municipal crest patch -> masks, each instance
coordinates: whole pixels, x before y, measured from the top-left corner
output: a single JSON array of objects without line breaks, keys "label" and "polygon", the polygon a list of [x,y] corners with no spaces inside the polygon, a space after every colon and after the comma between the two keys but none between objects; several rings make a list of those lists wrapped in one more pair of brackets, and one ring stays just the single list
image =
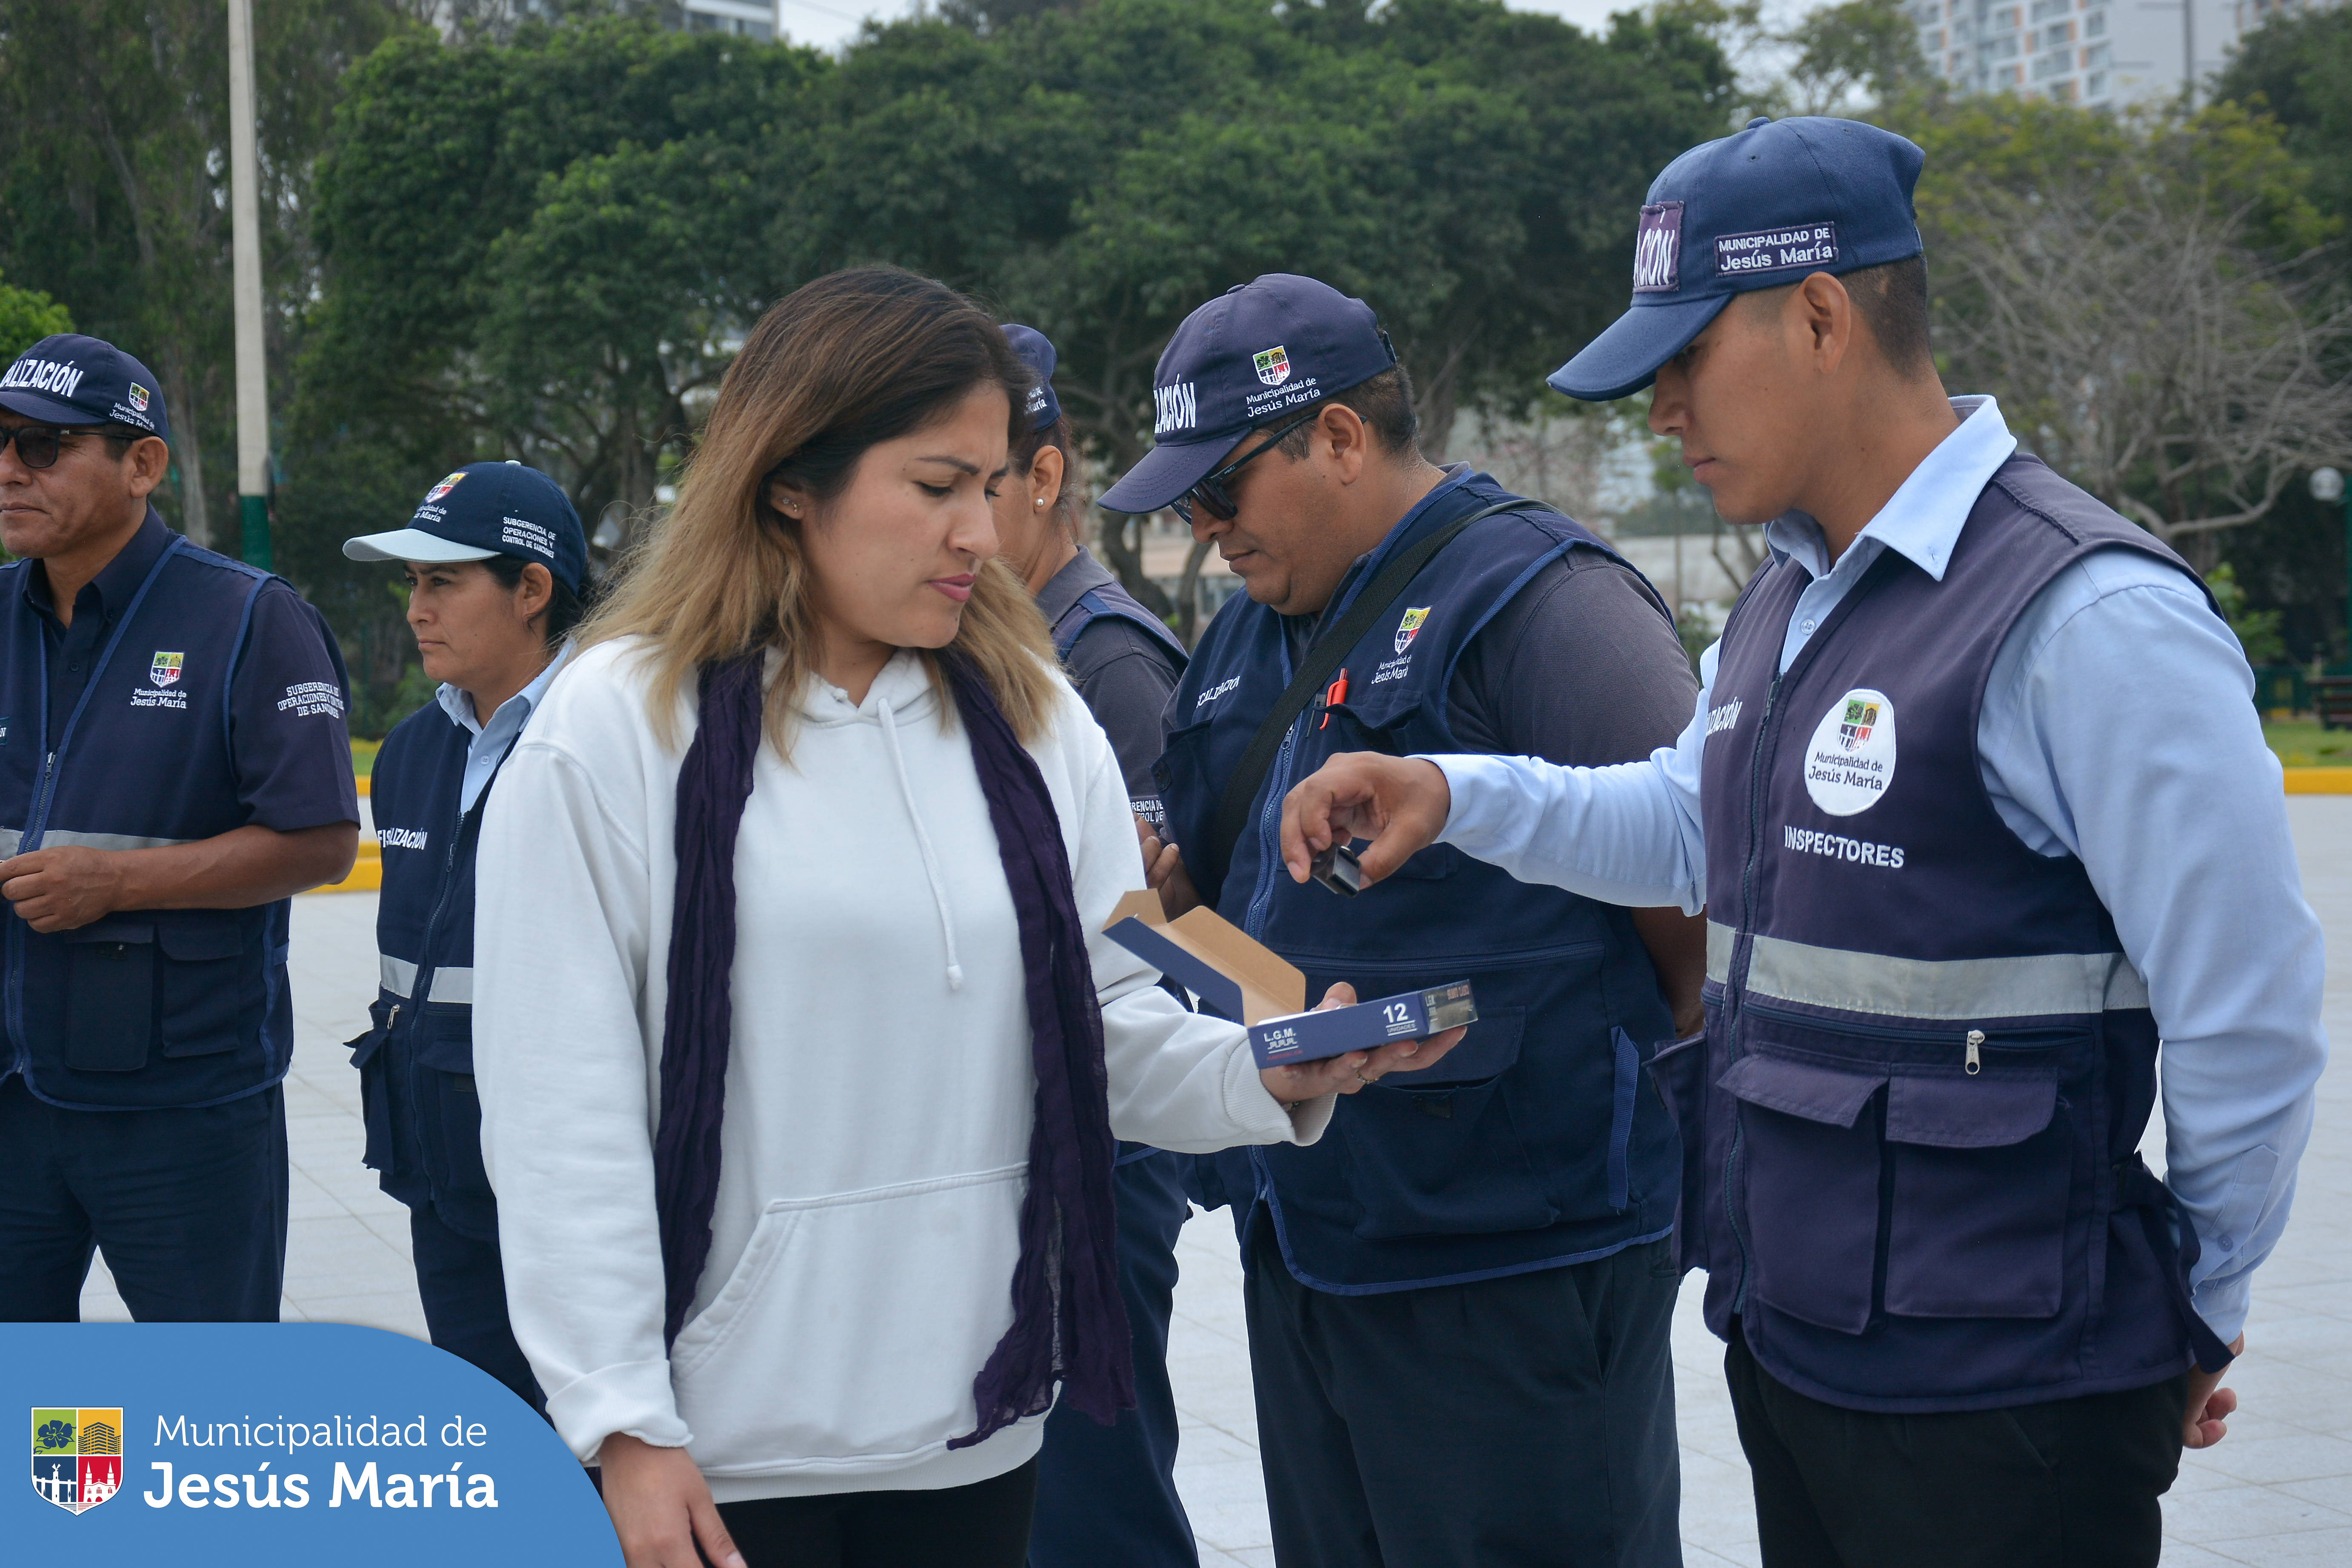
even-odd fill
[{"label": "municipal crest patch", "polygon": [[130,405],[137,411],[144,412],[147,408],[151,394],[148,389],[135,383],[131,383],[128,389]]},{"label": "municipal crest patch", "polygon": [[1394,637],[1394,652],[1399,655],[1404,654],[1427,619],[1431,607],[1408,607],[1402,618]]},{"label": "municipal crest patch", "polygon": [[184,652],[158,650],[154,653],[151,663],[150,677],[152,683],[158,688],[165,688],[179,682],[183,672]]},{"label": "municipal crest patch", "polygon": [[122,1408],[33,1407],[30,1412],[33,1489],[46,1500],[77,1516],[115,1496],[121,1484],[123,1413]]},{"label": "municipal crest patch", "polygon": [[1267,386],[1279,386],[1289,379],[1291,371],[1285,345],[1277,345],[1255,354],[1254,363],[1258,379]]},{"label": "municipal crest patch", "polygon": [[422,504],[431,504],[437,501],[457,486],[466,475],[460,469],[446,476],[428,491]]},{"label": "municipal crest patch", "polygon": [[1850,752],[1868,742],[1879,717],[1880,704],[1861,696],[1850,696],[1845,703],[1845,711],[1840,725],[1840,737],[1842,745]]}]

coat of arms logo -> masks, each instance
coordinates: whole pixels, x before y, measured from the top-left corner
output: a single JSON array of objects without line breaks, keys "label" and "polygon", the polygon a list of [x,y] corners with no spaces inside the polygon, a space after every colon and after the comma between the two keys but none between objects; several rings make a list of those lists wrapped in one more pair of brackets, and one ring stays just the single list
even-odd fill
[{"label": "coat of arms logo", "polygon": [[1292,373],[1285,345],[1277,345],[1255,354],[1254,363],[1258,379],[1267,386],[1278,386],[1286,382]]},{"label": "coat of arms logo", "polygon": [[33,1489],[45,1500],[74,1515],[89,1510],[114,1496],[121,1485],[123,1408],[32,1407],[31,1414]]},{"label": "coat of arms logo", "polygon": [[129,400],[134,410],[142,412],[146,410],[151,394],[148,389],[135,383],[129,384]]},{"label": "coat of arms logo", "polygon": [[436,502],[457,486],[466,475],[462,469],[446,476],[428,491],[422,504],[431,504]]},{"label": "coat of arms logo", "polygon": [[152,657],[150,672],[151,682],[157,688],[166,688],[179,681],[183,672],[184,652],[156,650]]},{"label": "coat of arms logo", "polygon": [[1848,699],[1840,730],[1841,743],[1848,750],[1852,750],[1868,741],[1879,717],[1879,704],[1861,699]]},{"label": "coat of arms logo", "polygon": [[1408,607],[1402,619],[1394,637],[1394,650],[1397,655],[1404,654],[1427,619],[1431,607]]}]

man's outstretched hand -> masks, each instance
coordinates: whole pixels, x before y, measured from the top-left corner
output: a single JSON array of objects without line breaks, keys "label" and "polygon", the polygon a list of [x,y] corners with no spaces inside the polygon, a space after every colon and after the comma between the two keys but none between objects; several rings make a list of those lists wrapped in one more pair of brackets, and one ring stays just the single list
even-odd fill
[{"label": "man's outstretched hand", "polygon": [[1307,881],[1314,855],[1333,845],[1363,837],[1372,841],[1360,858],[1363,884],[1370,886],[1391,873],[1442,833],[1451,809],[1450,787],[1443,771],[1428,761],[1371,752],[1336,755],[1288,794],[1284,802],[1281,847],[1284,862],[1296,881]]}]

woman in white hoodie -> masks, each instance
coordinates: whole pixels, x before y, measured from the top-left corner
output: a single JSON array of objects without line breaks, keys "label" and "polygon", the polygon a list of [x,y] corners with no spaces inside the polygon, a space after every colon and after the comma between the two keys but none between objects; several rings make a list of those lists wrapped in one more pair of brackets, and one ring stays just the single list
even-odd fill
[{"label": "woman in white hoodie", "polygon": [[938,283],[868,268],[812,282],[763,317],[727,376],[675,512],[599,617],[507,765],[480,836],[475,1058],[513,1324],[559,1429],[602,1483],[630,1568],[818,1564],[1019,1564],[1042,1424],[1056,1395],[1106,1420],[1127,1397],[1126,1333],[1111,1271],[1113,1135],[1187,1152],[1318,1137],[1335,1093],[1434,1058],[1449,1037],[1261,1074],[1238,1026],[1183,1012],[1145,965],[1097,934],[1119,896],[1142,882],[1123,779],[1105,737],[1055,669],[1043,625],[997,553],[990,505],[1028,378],[987,316]]}]

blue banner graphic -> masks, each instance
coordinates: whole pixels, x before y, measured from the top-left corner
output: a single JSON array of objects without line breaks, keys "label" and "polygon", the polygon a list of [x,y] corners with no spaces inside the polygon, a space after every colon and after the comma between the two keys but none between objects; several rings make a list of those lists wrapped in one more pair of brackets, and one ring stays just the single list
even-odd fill
[{"label": "blue banner graphic", "polygon": [[583,1469],[551,1427],[509,1390],[471,1365],[420,1342],[377,1329],[326,1324],[0,1324],[0,1414],[17,1412],[30,1449],[30,1486],[0,1487],[0,1533],[13,1560],[218,1565],[327,1561],[346,1568],[562,1563],[570,1568],[620,1568],[622,1557],[605,1511]]}]

